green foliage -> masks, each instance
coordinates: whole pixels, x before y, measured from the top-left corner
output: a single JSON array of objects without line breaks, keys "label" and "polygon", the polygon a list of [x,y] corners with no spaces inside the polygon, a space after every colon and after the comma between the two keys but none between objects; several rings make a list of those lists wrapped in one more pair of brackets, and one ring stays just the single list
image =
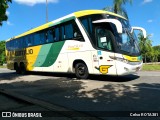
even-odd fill
[{"label": "green foliage", "polygon": [[2,24],[2,22],[7,20],[8,18],[6,14],[6,11],[9,6],[8,5],[9,1],[11,4],[12,0],[0,0],[0,27]]},{"label": "green foliage", "polygon": [[160,45],[158,46],[154,46],[153,49],[159,51],[160,51]]},{"label": "green foliage", "polygon": [[144,59],[145,64],[147,60],[147,55],[148,57],[151,56],[152,52],[152,43],[151,45],[152,41],[149,39],[150,35],[147,35],[147,37],[145,39],[141,33],[139,35],[138,33],[139,44],[139,48],[140,46],[141,53]]},{"label": "green foliage", "polygon": [[113,0],[113,6],[108,6],[102,9],[105,10],[110,11],[123,16],[128,19],[128,15],[126,10],[123,5],[126,5],[124,4],[128,3],[132,4],[132,0]]},{"label": "green foliage", "polygon": [[0,68],[6,68],[6,66],[0,66]]},{"label": "green foliage", "polygon": [[4,65],[2,64],[6,62],[6,61],[5,57],[6,59],[5,54],[5,41],[0,41],[0,65]]},{"label": "green foliage", "polygon": [[150,36],[152,35],[147,35],[147,37],[145,40],[142,34],[141,33],[138,35],[139,41],[139,46],[141,50],[141,53],[143,57],[143,59],[145,63],[148,62],[155,62],[160,61],[160,47],[152,47],[152,40],[150,40]]},{"label": "green foliage", "polygon": [[125,9],[123,9],[123,5],[124,5],[129,2],[131,5],[132,1],[133,0],[115,0],[113,1],[114,5],[115,6],[113,6],[115,14],[116,13],[121,12]]},{"label": "green foliage", "polygon": [[160,68],[160,64],[144,64],[142,70],[147,71],[154,71],[158,70],[159,72]]},{"label": "green foliage", "polygon": [[158,46],[154,46],[153,49],[156,53],[156,55],[159,63],[160,61],[160,45]]}]

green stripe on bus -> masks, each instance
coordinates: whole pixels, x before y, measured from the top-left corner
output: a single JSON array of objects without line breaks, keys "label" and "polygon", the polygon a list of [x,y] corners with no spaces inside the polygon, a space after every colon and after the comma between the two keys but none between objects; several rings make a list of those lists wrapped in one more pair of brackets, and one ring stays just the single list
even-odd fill
[{"label": "green stripe on bus", "polygon": [[[56,42],[52,44],[50,48],[45,47],[43,48],[49,49],[48,53],[47,53],[43,51],[45,49],[41,49],[40,51],[40,55],[44,54],[44,58],[43,57],[42,55],[39,59],[38,57],[38,60],[36,62],[41,60],[41,59],[45,59],[45,62],[44,60],[43,64],[40,65],[39,63],[39,66],[36,66],[36,63],[35,66],[36,67],[48,67],[54,64],[57,59],[58,56],[64,44],[64,41],[59,41],[61,42]],[[47,56],[45,56],[46,53]]]},{"label": "green stripe on bus", "polygon": [[41,67],[42,65],[45,61],[47,57],[47,55],[49,52],[52,46],[52,44],[44,44],[46,45],[42,45],[42,46],[39,53],[35,63],[34,62],[34,67]]}]

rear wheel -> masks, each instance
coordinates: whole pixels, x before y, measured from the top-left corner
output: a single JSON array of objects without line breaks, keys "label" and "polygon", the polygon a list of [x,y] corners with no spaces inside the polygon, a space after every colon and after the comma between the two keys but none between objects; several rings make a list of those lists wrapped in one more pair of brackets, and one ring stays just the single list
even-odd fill
[{"label": "rear wheel", "polygon": [[18,65],[18,64],[15,63],[14,65],[14,69],[15,69],[17,74],[20,74],[20,69]]},{"label": "rear wheel", "polygon": [[75,66],[75,71],[76,77],[82,79],[86,79],[88,76],[89,75],[87,66],[83,63],[77,63]]},{"label": "rear wheel", "polygon": [[22,75],[26,74],[26,68],[23,62],[22,64],[21,62],[20,66],[20,70],[21,74],[24,74]]}]

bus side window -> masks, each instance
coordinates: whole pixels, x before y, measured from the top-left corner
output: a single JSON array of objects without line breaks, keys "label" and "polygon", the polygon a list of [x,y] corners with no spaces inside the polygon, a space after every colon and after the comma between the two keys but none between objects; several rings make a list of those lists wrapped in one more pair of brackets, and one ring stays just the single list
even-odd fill
[{"label": "bus side window", "polygon": [[9,52],[10,48],[10,41],[6,42],[6,48]]},{"label": "bus side window", "polygon": [[48,36],[48,31],[45,31],[44,35],[45,33],[45,43],[49,43]]},{"label": "bus side window", "polygon": [[11,41],[9,41],[9,43],[8,48],[10,52],[12,46],[11,44]]},{"label": "bus side window", "polygon": [[10,47],[11,52],[12,51],[14,46],[14,40],[11,40]]},{"label": "bus side window", "polygon": [[30,40],[29,36],[25,37],[27,38],[27,45],[28,47],[31,46],[31,38]]},{"label": "bus side window", "polygon": [[9,50],[9,42],[6,42],[6,49]]},{"label": "bus side window", "polygon": [[25,40],[23,36],[21,39],[22,48],[23,48],[27,47],[25,45]]},{"label": "bus side window", "polygon": [[44,44],[46,41],[46,35],[45,31],[41,31],[40,34],[40,44]]},{"label": "bus side window", "polygon": [[89,28],[88,21],[87,19],[84,19],[81,21],[83,25],[87,31],[88,32],[89,32]]},{"label": "bus side window", "polygon": [[52,28],[53,29],[48,29],[47,34],[48,32],[47,36],[48,34],[47,40],[48,38],[48,43],[50,43],[54,41],[53,39],[54,37],[54,29]]},{"label": "bus side window", "polygon": [[84,39],[76,23],[75,24],[75,20],[72,24],[73,28],[73,38],[79,41],[84,41]]},{"label": "bus side window", "polygon": [[28,47],[27,37],[24,37],[24,48]]},{"label": "bus side window", "polygon": [[12,45],[13,47],[12,41],[14,40],[11,40],[9,46],[10,52],[12,49]]},{"label": "bus side window", "polygon": [[15,50],[15,40],[12,40],[12,45],[11,50]]},{"label": "bus side window", "polygon": [[29,47],[34,45],[34,42],[33,35],[29,35],[26,37],[27,45]]},{"label": "bus side window", "polygon": [[34,36],[34,44],[35,46],[40,44],[40,34],[39,33],[35,33]]},{"label": "bus side window", "polygon": [[22,47],[22,41],[21,43],[22,39],[23,38],[19,38],[18,41],[19,45],[18,43],[18,49],[21,49]]},{"label": "bus side window", "polygon": [[33,34],[30,34],[31,44],[31,46],[34,46],[34,38]]},{"label": "bus side window", "polygon": [[65,31],[65,27],[63,26],[59,27],[61,28],[61,40],[65,40],[66,38]]},{"label": "bus side window", "polygon": [[91,18],[83,18],[81,21],[84,27],[89,34],[92,34],[92,22]]},{"label": "bus side window", "polygon": [[18,44],[18,39],[15,39],[14,41],[14,45],[15,49],[18,49],[19,43]]},{"label": "bus side window", "polygon": [[12,47],[11,41],[9,41],[9,51],[11,51],[11,47]]},{"label": "bus side window", "polygon": [[55,34],[54,41],[59,41],[60,35],[60,30],[58,26],[56,29],[55,27]]},{"label": "bus side window", "polygon": [[23,37],[21,38],[20,39],[20,43],[21,41],[20,46],[21,49],[24,48],[24,37]]},{"label": "bus side window", "polygon": [[71,23],[67,24],[65,26],[65,36],[66,38],[64,39],[72,39],[73,37],[73,27]]}]

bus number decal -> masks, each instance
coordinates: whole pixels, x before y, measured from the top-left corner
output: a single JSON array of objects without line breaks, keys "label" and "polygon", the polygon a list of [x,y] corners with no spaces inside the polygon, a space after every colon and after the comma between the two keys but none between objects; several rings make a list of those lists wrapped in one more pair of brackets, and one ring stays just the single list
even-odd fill
[{"label": "bus number decal", "polygon": [[29,49],[26,53],[28,55],[29,54],[33,54],[33,49]]},{"label": "bus number decal", "polygon": [[29,50],[25,50],[15,51],[15,56],[21,56],[26,55],[33,54],[33,49],[27,49]]},{"label": "bus number decal", "polygon": [[108,69],[113,65],[101,65],[100,68],[100,72],[103,74],[107,74],[108,73]]}]

